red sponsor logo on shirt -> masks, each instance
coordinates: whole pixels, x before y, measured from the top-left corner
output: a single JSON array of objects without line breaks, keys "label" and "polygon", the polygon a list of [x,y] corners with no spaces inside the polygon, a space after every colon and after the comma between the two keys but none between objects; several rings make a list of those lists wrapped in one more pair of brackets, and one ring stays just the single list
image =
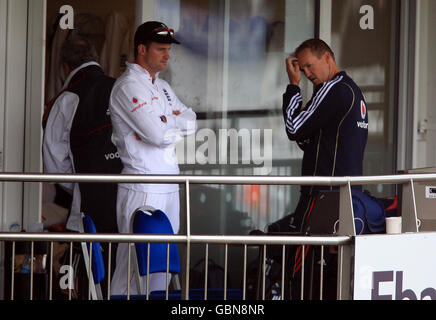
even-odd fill
[{"label": "red sponsor logo on shirt", "polygon": [[361,115],[362,119],[365,119],[367,111],[366,105],[365,104],[363,100],[361,100]]},{"label": "red sponsor logo on shirt", "polygon": [[138,101],[136,97],[133,97],[132,101],[134,102],[132,103],[137,103]]},{"label": "red sponsor logo on shirt", "polygon": [[132,113],[136,111],[140,108],[147,104],[147,102],[144,102],[134,107],[131,111]]}]

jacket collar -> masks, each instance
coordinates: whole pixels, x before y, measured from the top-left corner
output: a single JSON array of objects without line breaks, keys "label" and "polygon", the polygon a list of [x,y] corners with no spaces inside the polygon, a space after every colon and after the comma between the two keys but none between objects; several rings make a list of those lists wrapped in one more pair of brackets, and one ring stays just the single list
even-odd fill
[{"label": "jacket collar", "polygon": [[66,89],[68,86],[71,80],[78,71],[84,68],[89,66],[94,65],[100,66],[97,62],[93,61],[91,61],[83,64],[71,71],[67,78],[66,79],[64,84],[62,88],[62,90]]},{"label": "jacket collar", "polygon": [[[152,83],[153,83],[153,80],[149,72],[144,68],[138,64],[136,63],[132,63],[126,62],[127,68],[132,71],[136,73],[138,73],[142,76],[143,76]],[[157,72],[155,78],[155,82],[158,78],[159,72]]]}]

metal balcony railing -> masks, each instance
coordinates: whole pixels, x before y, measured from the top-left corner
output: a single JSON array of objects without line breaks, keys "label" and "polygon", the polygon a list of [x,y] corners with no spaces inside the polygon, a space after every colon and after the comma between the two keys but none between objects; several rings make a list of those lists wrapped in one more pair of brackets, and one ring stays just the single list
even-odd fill
[{"label": "metal balcony railing", "polygon": [[[283,260],[284,262],[285,246],[294,245],[305,246],[320,246],[322,255],[326,246],[338,246],[338,266],[337,299],[351,299],[351,259],[353,255],[353,237],[355,233],[353,208],[351,198],[351,185],[386,184],[403,184],[403,194],[402,212],[403,220],[403,232],[417,232],[417,219],[414,182],[436,181],[436,174],[415,174],[376,176],[346,177],[295,177],[273,176],[223,176],[151,175],[147,176],[137,175],[99,175],[77,174],[65,175],[57,174],[19,173],[1,173],[0,181],[9,182],[84,182],[117,183],[175,183],[184,184],[186,188],[185,196],[186,212],[186,234],[166,236],[129,234],[82,234],[60,233],[12,233],[8,232],[0,233],[0,241],[10,241],[15,249],[15,243],[24,241],[31,242],[33,263],[33,242],[46,241],[51,243],[50,257],[53,256],[53,242],[70,242],[71,248],[73,242],[100,242],[117,243],[156,242],[177,243],[186,245],[184,292],[184,298],[188,299],[189,292],[190,248],[192,244],[206,244],[205,254],[207,257],[209,244],[221,244],[225,246],[226,253],[225,268],[225,275],[227,275],[227,250],[229,245],[239,245],[244,247],[243,299],[246,299],[246,286],[247,246],[262,246],[265,250],[267,245],[280,245],[283,249]],[[340,195],[339,214],[340,231],[336,236],[316,237],[288,236],[257,236],[191,235],[190,223],[190,184],[211,184],[290,185],[307,185],[338,186]],[[264,259],[262,278],[263,289],[262,298],[265,298],[265,261]],[[33,268],[31,268],[30,283],[30,300],[33,293]],[[51,298],[53,261],[50,261],[50,300]],[[321,263],[321,271],[320,298],[322,298],[323,268]],[[13,298],[14,269],[12,265],[12,277],[11,297]],[[285,267],[283,264],[282,273],[282,291],[285,277]],[[226,276],[223,290],[226,292]],[[302,282],[301,291],[302,298],[304,286]],[[303,273],[304,271],[304,254],[303,256]],[[109,284],[108,295],[110,291]]]}]

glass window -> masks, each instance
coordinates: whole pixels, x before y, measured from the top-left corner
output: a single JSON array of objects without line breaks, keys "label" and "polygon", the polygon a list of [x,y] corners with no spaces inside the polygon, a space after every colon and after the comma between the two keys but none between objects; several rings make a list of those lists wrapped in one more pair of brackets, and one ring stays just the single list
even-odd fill
[{"label": "glass window", "polygon": [[[351,1],[343,0],[332,0],[332,48],[335,53],[337,62],[340,68],[346,71],[361,88],[368,103],[369,133],[364,162],[364,175],[377,175],[394,174],[396,170],[396,140],[395,136],[396,120],[396,85],[398,26],[398,6],[395,1],[385,0],[355,0]],[[385,196],[392,195],[394,191],[391,185],[364,186],[377,196]]]},{"label": "glass window", "polygon": [[415,95],[416,127],[414,139],[413,168],[432,167],[436,167],[436,155],[435,151],[436,139],[436,112],[432,102],[436,99],[435,81],[436,69],[436,63],[433,54],[436,48],[436,44],[434,32],[436,25],[436,1],[425,0],[417,2],[417,19],[416,60],[415,81],[414,85]]},{"label": "glass window", "polygon": [[[177,147],[182,174],[221,175],[300,175],[302,153],[295,143],[290,142],[286,136],[282,115],[282,95],[288,83],[284,61],[303,40],[314,37],[315,23],[315,1],[295,0],[268,1],[264,0],[212,1],[189,0],[171,1],[155,1],[155,18],[175,28],[177,37],[181,42],[181,46],[173,46],[169,68],[160,75],[168,81],[181,100],[196,111],[199,119],[199,129],[195,137],[189,137]],[[299,186],[216,186],[193,185],[191,189],[192,209],[192,232],[200,234],[245,234],[254,229],[263,229],[270,222],[275,221],[294,209],[299,196]],[[303,85],[305,96],[309,95],[312,89],[306,80]],[[180,18],[169,17],[170,8],[175,8]]]},{"label": "glass window", "polygon": [[[300,176],[302,153],[295,143],[288,140],[285,131],[282,114],[282,95],[288,83],[285,66],[285,60],[303,40],[314,37],[315,23],[315,0],[240,0],[236,1],[172,0],[155,0],[155,19],[163,21],[176,30],[176,35],[182,44],[173,48],[169,68],[160,75],[169,82],[182,102],[191,107],[197,112],[199,129],[195,136],[189,137],[179,144],[177,150],[182,174],[209,175],[269,175]],[[299,197],[299,186],[225,185],[192,185],[190,190],[191,208],[191,234],[246,234],[255,229],[263,230],[268,223],[275,221],[294,210]],[[228,266],[232,270],[228,285],[239,287],[238,280],[242,278],[243,254],[241,247],[229,247]],[[208,256],[220,264],[224,265],[224,251],[222,246],[210,247]],[[191,245],[192,266],[204,257],[204,245]],[[184,191],[182,187],[181,198],[181,232],[185,232]],[[312,87],[304,79],[303,92],[306,98],[311,94]],[[171,7],[179,13],[179,18],[170,17]],[[259,253],[248,249],[249,261]]]},{"label": "glass window", "polygon": [[[133,37],[135,25],[135,0],[129,0],[121,2],[114,0],[96,0],[92,1],[78,0],[72,0],[67,3],[62,0],[47,0],[46,25],[46,68],[45,91],[45,104],[55,97],[62,89],[66,77],[60,57],[60,49],[64,40],[72,33],[79,34],[89,39],[93,44],[99,57],[98,61],[107,75],[117,78],[125,70],[125,61],[131,61],[133,57]],[[66,12],[73,13],[73,19],[67,23],[63,19]],[[62,9],[67,4],[69,9]]]}]

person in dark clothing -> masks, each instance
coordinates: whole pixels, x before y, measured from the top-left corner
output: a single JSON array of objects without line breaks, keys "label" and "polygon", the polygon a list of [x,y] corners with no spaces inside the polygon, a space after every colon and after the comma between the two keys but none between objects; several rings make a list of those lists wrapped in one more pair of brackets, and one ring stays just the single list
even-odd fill
[{"label": "person in dark clothing", "polygon": [[[309,39],[304,42],[296,49],[295,54],[286,60],[286,69],[290,83],[283,95],[283,111],[286,133],[289,139],[296,142],[304,152],[302,164],[302,176],[358,176],[363,174],[363,159],[368,136],[368,119],[366,102],[360,88],[345,72],[340,70],[336,63],[334,54],[330,47],[323,41],[319,39]],[[307,229],[307,223],[318,191],[333,187],[325,186],[301,186],[300,190],[301,194],[296,210],[291,214],[269,225],[268,232],[295,232],[304,234]],[[301,72],[314,84],[314,91],[311,98],[305,106],[303,102],[300,87]],[[297,250],[294,265],[294,276],[300,267],[301,255]],[[356,189],[361,189],[360,185],[352,187]]]},{"label": "person in dark clothing", "polygon": [[[65,83],[64,88],[45,112],[43,125],[44,129],[43,149],[44,167],[45,172],[52,173],[65,173],[116,174],[121,172],[122,166],[115,145],[111,142],[112,128],[109,112],[109,98],[115,79],[105,75],[100,65],[96,62],[98,58],[92,45],[88,40],[82,37],[74,36],[66,40],[61,49],[63,62],[68,76]],[[71,194],[73,198],[67,223],[67,230],[78,231],[82,212],[93,219],[98,232],[117,233],[117,227],[115,209],[117,189],[117,185],[108,183],[81,183],[77,184],[64,183],[60,185]]]},{"label": "person in dark clothing", "polygon": [[[86,38],[73,35],[62,44],[61,53],[63,63],[67,76],[63,89],[54,100],[46,109],[43,118],[44,137],[43,142],[43,149],[44,171],[48,173],[55,173],[68,174],[72,173],[89,174],[120,174],[122,169],[122,164],[115,146],[111,141],[112,127],[109,111],[109,98],[115,79],[105,75],[100,65],[96,62],[98,58],[93,46]],[[67,231],[80,232],[82,213],[89,216],[93,219],[98,233],[118,233],[116,214],[117,183],[63,183],[59,185],[73,197],[66,225]],[[101,243],[104,251],[107,243]]]},{"label": "person in dark clothing", "polygon": [[[302,164],[302,176],[358,176],[363,174],[363,160],[368,134],[368,119],[366,103],[363,94],[357,85],[345,72],[340,70],[336,64],[334,54],[328,45],[320,39],[311,39],[304,42],[296,49],[295,56],[289,57],[285,62],[290,83],[283,96],[283,113],[286,131],[289,139],[296,142],[304,152]],[[302,231],[304,217],[307,213],[311,206],[312,200],[317,191],[332,187],[314,186],[302,186],[300,200],[295,213],[284,218],[287,222],[281,221],[281,231]],[[299,86],[302,71],[315,87],[312,97],[304,107]]]}]

